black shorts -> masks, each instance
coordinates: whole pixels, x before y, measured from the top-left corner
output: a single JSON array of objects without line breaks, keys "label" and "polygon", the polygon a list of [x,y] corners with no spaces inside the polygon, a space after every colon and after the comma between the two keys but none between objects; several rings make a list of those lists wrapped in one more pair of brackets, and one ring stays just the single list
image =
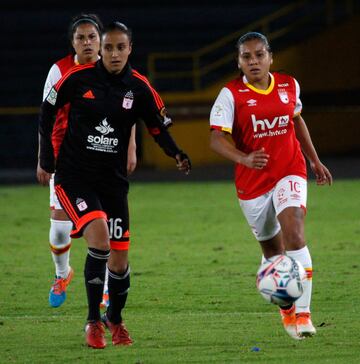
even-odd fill
[{"label": "black shorts", "polygon": [[55,185],[55,190],[60,203],[63,208],[72,222],[74,227],[70,237],[77,238],[82,237],[83,231],[87,224],[96,219],[101,218],[105,219],[108,223],[111,249],[118,250],[128,250],[130,241],[129,226],[129,217],[127,195],[127,191],[118,186],[114,187],[107,184],[102,184],[98,183],[94,185],[88,183],[78,182],[64,182]]}]

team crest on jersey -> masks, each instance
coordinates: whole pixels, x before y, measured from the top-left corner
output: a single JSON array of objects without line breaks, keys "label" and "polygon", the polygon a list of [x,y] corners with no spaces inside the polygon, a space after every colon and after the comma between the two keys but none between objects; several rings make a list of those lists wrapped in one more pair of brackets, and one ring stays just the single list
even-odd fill
[{"label": "team crest on jersey", "polygon": [[46,99],[51,105],[55,105],[57,97],[57,90],[56,92],[55,88],[52,88],[49,93]]},{"label": "team crest on jersey", "polygon": [[76,200],[76,204],[79,210],[79,211],[83,211],[87,209],[88,207],[85,201],[81,198],[77,198]]},{"label": "team crest on jersey", "polygon": [[278,93],[281,101],[286,104],[289,103],[289,99],[287,91],[284,89],[278,89]]},{"label": "team crest on jersey", "polygon": [[125,94],[122,105],[124,109],[131,109],[133,104],[134,96],[132,92],[133,91],[129,91]]},{"label": "team crest on jersey", "polygon": [[250,106],[256,106],[257,104],[257,100],[253,99],[249,99],[251,100],[247,100],[247,101],[248,106],[252,107]]}]

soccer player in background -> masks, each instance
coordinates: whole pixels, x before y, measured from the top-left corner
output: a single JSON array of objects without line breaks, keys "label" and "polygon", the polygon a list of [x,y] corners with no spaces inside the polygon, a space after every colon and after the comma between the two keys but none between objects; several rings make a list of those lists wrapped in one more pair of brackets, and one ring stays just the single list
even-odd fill
[{"label": "soccer player in background", "polygon": [[[241,36],[237,43],[240,76],[226,84],[219,94],[211,110],[210,121],[211,128],[210,145],[213,150],[235,163],[235,183],[241,209],[262,249],[264,259],[284,253],[300,262],[307,272],[307,278],[304,284],[304,293],[294,304],[280,309],[283,324],[286,331],[291,337],[298,340],[315,334],[316,330],[311,321],[310,307],[312,284],[312,262],[310,253],[305,241],[304,230],[304,221],[306,210],[307,188],[307,175],[304,154],[308,160],[318,185],[332,184],[332,177],[329,171],[320,161],[301,113],[300,88],[298,82],[288,75],[269,72],[273,59],[267,37],[254,31]],[[228,135],[232,136],[232,141],[228,139]]]},{"label": "soccer player in background", "polygon": [[[128,59],[132,49],[132,32],[122,23],[113,22],[105,30],[102,37],[101,50],[102,58],[94,64],[75,67],[54,86],[41,106],[39,125],[40,167],[48,173],[47,180],[55,170],[55,190],[62,206],[74,224],[73,237],[84,237],[88,246],[84,272],[88,303],[88,314],[86,328],[86,342],[88,346],[99,349],[106,347],[104,325],[111,331],[113,345],[132,345],[132,340],[123,322],[122,311],[125,306],[130,285],[130,269],[128,258],[130,239],[127,197],[129,185],[126,170],[128,146],[132,127],[136,121],[143,119],[150,133],[166,154],[174,159],[179,170],[189,173],[191,166],[189,158],[178,147],[167,130],[171,120],[167,117],[162,99],[145,78],[130,66]],[[54,119],[57,110],[67,104],[70,104],[68,127],[60,150],[56,159],[51,141]],[[109,305],[105,314],[101,318],[99,304],[102,298],[106,266],[108,271]]]},{"label": "soccer player in background", "polygon": [[[74,17],[69,25],[68,36],[71,46],[71,53],[58,61],[52,66],[49,72],[45,83],[43,96],[44,101],[50,90],[69,69],[76,65],[96,62],[99,58],[101,32],[103,27],[99,17],[95,14],[81,14]],[[70,233],[72,229],[72,223],[62,208],[56,196],[54,189],[54,180],[52,176],[49,182],[50,192],[50,228],[49,239],[52,257],[55,265],[55,280],[51,287],[49,294],[49,304],[53,307],[58,307],[62,305],[66,298],[66,289],[73,276],[73,270],[70,266],[69,261],[71,242]],[[52,140],[55,156],[57,156],[66,131],[69,109],[69,105],[65,105],[58,111],[52,135]],[[127,169],[129,174],[133,172],[136,166],[136,154],[135,125],[129,142],[128,155],[128,165]],[[37,174],[39,179],[46,178],[47,174],[38,163]],[[107,296],[107,288],[105,286],[104,297]]]}]

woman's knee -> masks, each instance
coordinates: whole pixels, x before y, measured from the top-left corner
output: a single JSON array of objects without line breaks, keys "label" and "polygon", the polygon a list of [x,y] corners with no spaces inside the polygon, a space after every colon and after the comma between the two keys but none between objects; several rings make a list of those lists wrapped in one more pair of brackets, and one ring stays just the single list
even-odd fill
[{"label": "woman's knee", "polygon": [[108,265],[109,269],[115,273],[122,273],[126,271],[128,267],[129,263],[128,262],[128,251],[122,250],[111,250],[110,256],[108,261]]},{"label": "woman's knee", "polygon": [[303,248],[305,245],[305,240],[303,232],[298,230],[290,230],[283,234],[284,243],[286,250],[297,250]]},{"label": "woman's knee", "polygon": [[104,219],[96,219],[92,221],[85,227],[83,235],[87,242],[89,247],[92,247],[101,250],[109,250],[110,246],[108,226]]},{"label": "woman's knee", "polygon": [[283,240],[286,250],[296,250],[301,248],[305,246],[304,227],[304,211],[300,208],[291,207],[284,210],[278,217],[281,227],[282,232]]}]

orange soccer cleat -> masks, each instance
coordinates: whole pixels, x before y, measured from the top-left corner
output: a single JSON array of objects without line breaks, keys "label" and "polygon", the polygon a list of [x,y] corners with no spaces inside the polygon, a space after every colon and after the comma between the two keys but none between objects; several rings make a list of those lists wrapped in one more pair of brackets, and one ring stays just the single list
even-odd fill
[{"label": "orange soccer cleat", "polygon": [[313,325],[311,318],[311,314],[307,312],[304,312],[296,314],[296,327],[297,333],[300,337],[304,338],[307,337],[311,337],[315,335],[316,334],[316,330],[314,326]]},{"label": "orange soccer cleat", "polygon": [[282,320],[283,325],[285,330],[289,336],[296,340],[301,340],[301,337],[298,335],[297,330],[296,322],[295,305],[294,305],[289,309],[285,310],[280,308],[280,312]]}]

